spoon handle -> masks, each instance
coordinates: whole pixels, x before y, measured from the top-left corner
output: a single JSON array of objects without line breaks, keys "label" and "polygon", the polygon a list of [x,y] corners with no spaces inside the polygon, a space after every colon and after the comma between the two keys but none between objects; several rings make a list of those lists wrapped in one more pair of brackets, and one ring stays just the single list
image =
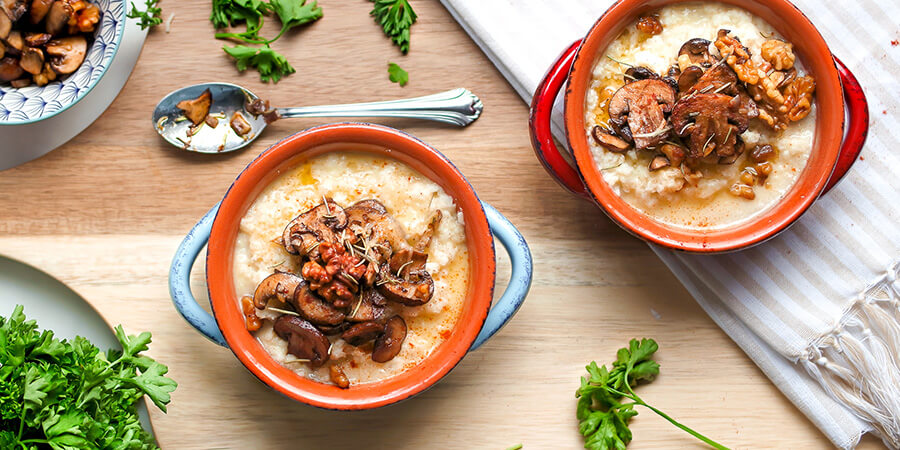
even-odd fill
[{"label": "spoon handle", "polygon": [[474,94],[465,88],[459,88],[422,97],[388,101],[352,104],[287,108],[275,108],[282,118],[303,117],[388,117],[422,119],[447,123],[462,126],[467,126],[479,117],[483,108],[482,101]]}]

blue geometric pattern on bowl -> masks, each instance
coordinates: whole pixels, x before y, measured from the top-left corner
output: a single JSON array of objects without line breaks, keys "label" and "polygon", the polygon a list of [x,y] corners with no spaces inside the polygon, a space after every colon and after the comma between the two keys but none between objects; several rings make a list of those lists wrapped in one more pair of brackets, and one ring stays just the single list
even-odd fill
[{"label": "blue geometric pattern on bowl", "polygon": [[5,84],[0,87],[0,125],[10,125],[34,122],[51,117],[75,104],[95,86],[106,71],[116,53],[124,31],[125,19],[125,4],[123,0],[88,0],[99,7],[102,15],[91,46],[82,65],[73,73],[41,87],[33,85],[17,89]]}]

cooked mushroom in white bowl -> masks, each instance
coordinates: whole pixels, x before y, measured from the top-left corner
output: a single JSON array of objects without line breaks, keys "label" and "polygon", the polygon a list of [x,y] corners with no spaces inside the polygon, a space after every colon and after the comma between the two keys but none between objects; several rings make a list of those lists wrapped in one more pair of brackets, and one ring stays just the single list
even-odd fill
[{"label": "cooked mushroom in white bowl", "polygon": [[124,30],[125,6],[121,0],[0,0],[0,125],[29,123],[50,117],[77,103],[97,84],[115,55]]}]

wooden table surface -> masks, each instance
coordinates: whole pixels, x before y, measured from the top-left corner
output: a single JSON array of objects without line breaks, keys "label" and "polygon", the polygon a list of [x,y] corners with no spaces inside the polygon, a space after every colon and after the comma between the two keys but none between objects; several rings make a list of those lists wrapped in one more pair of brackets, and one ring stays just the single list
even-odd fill
[{"label": "wooden table surface", "polygon": [[[208,1],[165,1],[163,14],[176,13],[170,34],[159,27],[151,32],[133,75],[114,103],[97,122],[66,145],[40,159],[0,174],[0,253],[28,262],[61,279],[97,307],[111,324],[122,323],[129,332],[153,331],[151,355],[170,366],[170,375],[180,383],[166,414],[153,410],[154,430],[163,449],[226,448],[468,448],[501,449],[521,442],[527,448],[581,448],[573,396],[585,364],[593,360],[607,364],[631,337],[654,337],[660,344],[661,376],[638,392],[649,402],[721,443],[738,448],[823,448],[830,444],[708,317],[645,244],[622,231],[591,204],[571,197],[550,179],[535,158],[527,136],[527,107],[438,1],[412,1],[420,19],[413,28],[410,55],[402,57],[369,16],[369,1],[321,1],[325,18],[275,43],[298,71],[277,84],[262,84],[254,72],[238,74],[212,35]],[[486,105],[483,117],[467,129],[405,120],[381,121],[422,138],[451,158],[483,198],[504,213],[524,233],[535,257],[535,276],[530,296],[513,321],[433,388],[411,400],[384,409],[350,414],[315,409],[282,397],[253,377],[230,352],[202,338],[176,314],[167,291],[167,271],[177,244],[200,216],[220,198],[238,172],[255,156],[282,137],[328,120],[286,120],[273,124],[256,143],[243,151],[215,156],[182,152],[161,141],[149,124],[152,108],[165,93],[182,86],[205,81],[234,81],[283,106],[328,104],[408,97],[464,86],[478,94]],[[700,447],[698,442],[645,409],[632,422],[634,448]],[[411,75],[404,88],[387,81],[387,62],[399,62]],[[192,278],[195,295],[206,300],[202,263],[197,265]],[[508,265],[501,259],[500,277],[508,276]]]}]

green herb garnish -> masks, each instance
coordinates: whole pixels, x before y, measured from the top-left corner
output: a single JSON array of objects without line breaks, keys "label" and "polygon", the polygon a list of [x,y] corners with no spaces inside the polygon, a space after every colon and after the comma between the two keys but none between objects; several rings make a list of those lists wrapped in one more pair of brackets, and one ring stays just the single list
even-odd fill
[{"label": "green herb garnish", "polygon": [[140,11],[132,1],[131,7],[126,17],[135,19],[139,19],[138,25],[140,26],[142,30],[159,25],[163,22],[161,15],[162,10],[158,5],[159,0],[145,0],[145,11]]},{"label": "green herb garnish", "polygon": [[[619,349],[611,370],[592,361],[586,368],[589,376],[581,378],[581,387],[576,391],[577,403],[576,414],[579,421],[579,430],[585,438],[585,448],[592,450],[623,449],[632,439],[632,434],[628,426],[630,419],[639,413],[633,409],[635,405],[645,406],[674,425],[716,449],[727,450],[727,448],[676,421],[661,411],[647,404],[631,388],[640,381],[651,382],[659,373],[659,365],[651,358],[658,349],[657,343],[651,339],[634,340],[629,341],[629,347]],[[622,403],[623,398],[631,401]]]},{"label": "green herb garnish", "polygon": [[120,325],[114,330],[123,350],[109,350],[104,353],[85,338],[77,337],[71,341],[56,339],[50,330],[38,331],[35,320],[26,321],[22,306],[18,304],[9,318],[0,317],[0,431],[0,449],[35,449],[39,448],[66,449],[95,448],[138,449],[158,448],[152,436],[141,427],[136,410],[136,402],[145,395],[164,412],[177,383],[165,376],[169,368],[140,353],[147,350],[151,337],[150,332],[128,337]]},{"label": "green herb garnish", "polygon": [[210,20],[216,28],[224,28],[237,25],[242,23],[246,24],[248,29],[254,29],[258,31],[262,24],[262,19],[263,15],[271,11],[271,5],[263,0],[212,0],[212,9]]},{"label": "green herb garnish", "polygon": [[389,63],[388,68],[388,72],[390,81],[397,83],[401,86],[407,85],[409,78],[408,73],[398,65],[395,63]]},{"label": "green herb garnish", "polygon": [[409,4],[408,0],[370,0],[374,2],[374,7],[370,14],[382,27],[386,36],[390,38],[400,49],[403,54],[408,53],[410,44],[410,27],[415,23],[417,16]]},{"label": "green herb garnish", "polygon": [[224,51],[235,59],[237,70],[243,71],[251,67],[256,69],[260,74],[260,79],[265,82],[272,81],[277,82],[284,76],[295,72],[295,70],[288,62],[284,56],[278,53],[267,45],[259,48],[238,45],[233,47],[223,47]]}]

